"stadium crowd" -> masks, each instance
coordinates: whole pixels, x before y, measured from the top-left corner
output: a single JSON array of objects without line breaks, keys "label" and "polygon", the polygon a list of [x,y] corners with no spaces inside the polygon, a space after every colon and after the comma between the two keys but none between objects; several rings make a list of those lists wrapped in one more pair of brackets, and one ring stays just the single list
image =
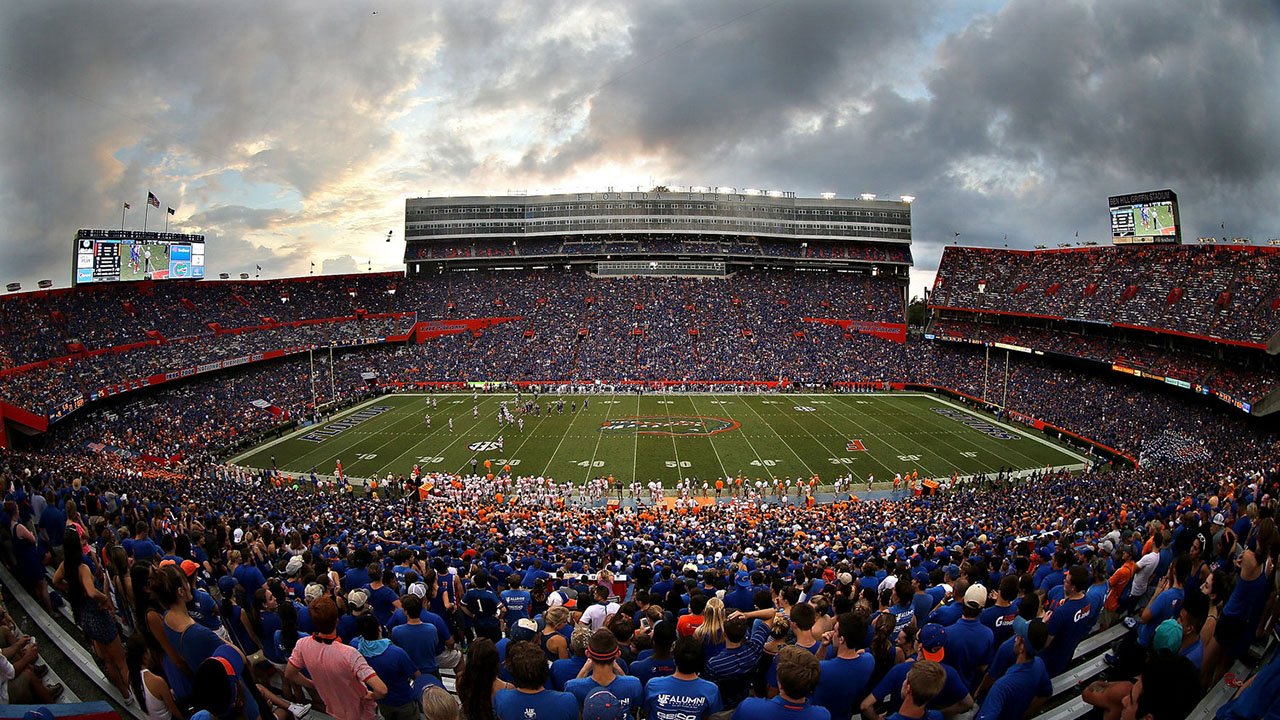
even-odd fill
[{"label": "stadium crowd", "polygon": [[1033,314],[1153,328],[1263,345],[1280,329],[1280,275],[1276,271],[1276,249],[1212,245],[1195,246],[1135,245],[1065,250],[1024,251],[984,248],[946,247],[941,261],[931,303],[936,306]]},{"label": "stadium crowd", "polygon": [[[935,321],[931,328],[933,334],[944,338],[993,343],[997,342],[1066,355],[1141,371],[1162,378],[1168,377],[1191,383],[1209,386],[1247,402],[1254,403],[1263,398],[1280,383],[1280,375],[1265,367],[1247,367],[1240,364],[1245,351],[1236,351],[1221,359],[1194,354],[1185,349],[1154,347],[1138,340],[1122,340],[1037,328],[964,319],[947,318]],[[1255,361],[1263,361],[1262,352],[1255,352]]]},{"label": "stadium crowd", "polygon": [[[618,510],[543,501],[510,504],[501,492],[537,493],[547,479],[458,477],[438,476],[428,496],[363,496],[276,484],[269,475],[246,477],[202,457],[168,469],[81,447],[97,431],[126,445],[131,433],[165,452],[178,427],[192,421],[191,436],[250,422],[217,398],[177,413],[211,388],[201,382],[147,407],[95,418],[39,451],[0,454],[0,480],[6,488],[3,523],[15,573],[37,597],[54,569],[52,602],[67,604],[121,692],[155,711],[285,719],[313,704],[338,718],[406,717],[458,708],[437,686],[449,670],[468,718],[621,717],[642,708],[649,716],[843,717],[917,716],[925,710],[1018,718],[1053,695],[1050,679],[1062,673],[1089,630],[1127,620],[1135,627],[1117,647],[1108,680],[1082,689],[1085,701],[1118,713],[1128,697],[1158,720],[1177,718],[1275,623],[1276,499],[1280,494],[1277,436],[1214,409],[1197,411],[1171,398],[1165,425],[1205,441],[1204,452],[1126,472],[1100,466],[1083,475],[1040,473],[1024,482],[959,487],[941,496],[804,505],[738,501],[678,512],[642,503]],[[224,382],[251,393],[284,379],[245,373]],[[601,700],[623,712],[596,715]],[[272,366],[297,374],[297,362]]]}]

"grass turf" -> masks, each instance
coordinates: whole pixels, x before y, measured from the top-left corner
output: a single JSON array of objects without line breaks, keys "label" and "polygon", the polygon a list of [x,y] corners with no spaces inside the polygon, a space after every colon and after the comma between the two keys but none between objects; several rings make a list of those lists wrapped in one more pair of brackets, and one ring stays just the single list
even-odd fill
[{"label": "grass turf", "polygon": [[[931,395],[912,393],[833,395],[705,395],[701,394],[564,396],[564,414],[545,411],[558,396],[541,395],[542,415],[525,417],[524,430],[498,424],[497,413],[502,400],[515,411],[514,395],[438,394],[436,408],[427,408],[425,395],[391,394],[360,405],[318,425],[295,432],[233,458],[234,464],[255,468],[277,467],[285,472],[332,475],[339,459],[347,477],[382,479],[389,473],[408,476],[416,463],[424,472],[469,472],[474,457],[482,473],[487,459],[495,472],[508,463],[517,475],[542,475],[581,482],[596,476],[612,476],[620,482],[660,480],[670,486],[679,476],[713,481],[719,476],[758,479],[819,476],[822,485],[850,471],[863,488],[870,472],[878,485],[891,480],[895,472],[918,470],[921,477],[961,476],[1005,468],[1027,469],[1078,464],[1084,459],[1027,427],[1003,424]],[[433,423],[427,429],[424,417],[429,411]],[[504,447],[495,447],[501,434]]]}]

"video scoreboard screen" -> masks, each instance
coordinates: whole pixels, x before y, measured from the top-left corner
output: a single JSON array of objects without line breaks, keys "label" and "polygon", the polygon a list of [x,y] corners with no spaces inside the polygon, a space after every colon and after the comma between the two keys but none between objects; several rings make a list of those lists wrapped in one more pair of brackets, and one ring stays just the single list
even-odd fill
[{"label": "video scoreboard screen", "polygon": [[205,265],[205,244],[203,235],[110,230],[82,230],[77,233],[74,252],[74,279],[76,284],[154,280],[186,280],[203,278]]},{"label": "video scoreboard screen", "polygon": [[1112,238],[1115,244],[1160,243],[1181,243],[1180,221],[1176,194],[1171,189],[1149,192],[1109,197],[1109,201]]}]

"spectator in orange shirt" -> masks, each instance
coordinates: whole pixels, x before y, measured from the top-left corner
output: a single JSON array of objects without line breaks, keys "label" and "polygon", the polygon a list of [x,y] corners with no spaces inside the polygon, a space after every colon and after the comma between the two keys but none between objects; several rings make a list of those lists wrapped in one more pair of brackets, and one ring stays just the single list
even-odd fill
[{"label": "spectator in orange shirt", "polygon": [[695,594],[689,600],[690,613],[679,618],[677,622],[677,633],[679,637],[692,636],[697,628],[703,623],[704,619],[703,613],[706,607],[708,599],[705,595]]},{"label": "spectator in orange shirt", "polygon": [[1116,558],[1120,564],[1109,579],[1109,591],[1104,603],[1104,611],[1101,618],[1101,627],[1105,629],[1114,623],[1118,616],[1122,595],[1131,582],[1136,571],[1136,567],[1131,546],[1126,543],[1122,543],[1116,553]]}]

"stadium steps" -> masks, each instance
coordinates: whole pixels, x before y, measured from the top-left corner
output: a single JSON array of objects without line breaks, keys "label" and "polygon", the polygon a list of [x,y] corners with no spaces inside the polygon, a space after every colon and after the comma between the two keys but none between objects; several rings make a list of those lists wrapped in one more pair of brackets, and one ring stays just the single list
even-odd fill
[{"label": "stadium steps", "polygon": [[[1233,697],[1238,690],[1226,684],[1224,675],[1224,679],[1218,681],[1205,695],[1190,713],[1186,716],[1186,720],[1212,720],[1221,706]],[[1247,666],[1241,661],[1236,661],[1228,671],[1243,680],[1248,672]]]},{"label": "stadium steps", "polygon": [[[0,580],[29,617],[50,639],[62,654],[75,664],[85,671],[86,675],[92,680],[110,694],[115,690],[83,647],[62,628],[17,581],[7,568],[0,564]],[[67,683],[62,680],[51,667],[43,680],[46,684],[63,683],[64,691],[57,704],[78,703],[83,702]],[[140,720],[145,720],[145,713],[138,712],[134,716]],[[119,704],[120,696],[116,691],[112,698]]]},{"label": "stadium steps", "polygon": [[1083,716],[1089,712],[1093,707],[1084,701],[1080,695],[1073,698],[1069,701],[1050,710],[1035,716],[1034,720],[1074,720]]}]

